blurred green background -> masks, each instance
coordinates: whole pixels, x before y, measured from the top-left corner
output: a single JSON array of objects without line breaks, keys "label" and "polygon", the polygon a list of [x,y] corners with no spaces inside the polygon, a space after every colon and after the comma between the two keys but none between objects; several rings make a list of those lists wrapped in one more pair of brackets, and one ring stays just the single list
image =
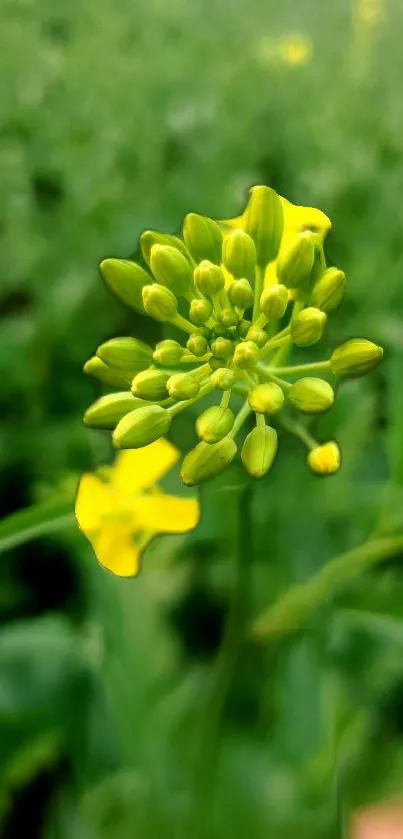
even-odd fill
[{"label": "blurred green background", "polygon": [[[327,350],[349,337],[365,336],[385,346],[385,363],[369,377],[342,386],[336,407],[314,425],[320,440],[336,437],[343,450],[343,470],[324,482],[307,473],[300,444],[284,437],[274,471],[248,495],[247,533],[241,524],[244,479],[237,467],[204,488],[202,523],[191,536],[156,540],[147,553],[138,579],[118,581],[99,568],[90,548],[73,526],[0,555],[0,838],[87,839],[242,839],[343,836],[351,809],[376,799],[403,794],[403,573],[398,557],[363,575],[314,616],[306,629],[257,645],[244,640],[243,624],[288,588],[310,577],[325,561],[373,536],[403,531],[403,54],[401,48],[403,6],[399,0],[282,0],[0,0],[0,491],[2,516],[74,485],[79,472],[113,460],[108,436],[84,428],[80,417],[101,389],[82,374],[82,364],[103,339],[129,333],[158,340],[158,326],[128,312],[108,295],[96,271],[103,256],[132,256],[145,226],[176,232],[188,210],[220,218],[239,213],[250,184],[267,183],[296,203],[321,207],[333,220],[326,250],[330,261],[346,270],[349,290],[344,305],[330,320]],[[227,673],[218,656],[236,563],[244,562],[244,602],[233,635]],[[183,416],[174,433],[174,443],[186,447],[193,437],[191,417]]]}]

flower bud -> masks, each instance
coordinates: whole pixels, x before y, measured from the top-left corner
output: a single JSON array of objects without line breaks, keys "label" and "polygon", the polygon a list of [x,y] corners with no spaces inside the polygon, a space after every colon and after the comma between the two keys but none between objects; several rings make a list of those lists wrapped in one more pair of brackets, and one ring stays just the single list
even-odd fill
[{"label": "flower bud", "polygon": [[177,400],[184,400],[191,399],[199,393],[200,387],[200,383],[188,373],[178,373],[171,376],[170,377],[167,382],[167,389],[171,397]]},{"label": "flower bud", "polygon": [[150,267],[158,283],[168,288],[176,295],[184,295],[192,289],[192,270],[187,258],[174,247],[167,245],[156,244],[151,248],[150,261]]},{"label": "flower bud", "polygon": [[152,230],[145,230],[140,237],[140,244],[142,253],[145,261],[150,265],[151,251],[154,244],[164,245],[168,245],[175,248],[185,256],[189,260],[190,257],[184,243],[178,237]]},{"label": "flower bud", "polygon": [[121,389],[130,386],[131,376],[126,372],[106,365],[101,359],[96,356],[92,356],[85,364],[83,368],[85,374],[93,376],[109,387]]},{"label": "flower bud", "polygon": [[268,339],[268,334],[262,329],[257,328],[259,327],[252,326],[249,330],[246,336],[247,340],[254,342],[260,349],[267,343]]},{"label": "flower bud", "polygon": [[160,401],[167,398],[168,394],[166,386],[169,378],[169,374],[162,370],[154,369],[139,372],[133,379],[131,389],[134,396],[151,401]]},{"label": "flower bud", "polygon": [[304,377],[295,382],[287,392],[288,401],[299,411],[310,414],[319,413],[326,411],[333,405],[334,399],[334,392],[329,383],[320,378],[308,377]]},{"label": "flower bud", "polygon": [[157,344],[153,354],[153,358],[155,362],[163,366],[177,366],[181,361],[184,351],[183,347],[176,341],[172,339],[166,339]]},{"label": "flower bud", "polygon": [[315,254],[314,240],[313,235],[310,231],[305,231],[297,236],[286,250],[279,258],[277,264],[277,273],[278,281],[289,288],[296,288],[307,281],[309,278],[313,267]]},{"label": "flower bud", "polygon": [[223,308],[219,316],[218,320],[223,326],[227,328],[238,325],[240,318],[238,314],[236,313],[234,309],[230,308]]},{"label": "flower bud", "polygon": [[193,299],[190,304],[189,315],[191,321],[197,325],[202,325],[208,321],[211,316],[213,312],[213,307],[212,303],[208,300],[202,299]]},{"label": "flower bud", "polygon": [[198,334],[194,334],[190,336],[187,342],[187,348],[191,353],[197,357],[202,357],[206,352],[208,348],[208,343],[205,337]]},{"label": "flower bud", "polygon": [[297,314],[291,322],[291,337],[292,341],[296,346],[303,347],[311,346],[319,340],[322,336],[326,325],[327,317],[325,313],[314,307],[307,307]]},{"label": "flower bud", "polygon": [[288,304],[289,294],[286,286],[279,284],[274,284],[264,289],[260,299],[260,311],[270,320],[274,320],[282,318],[285,313]]},{"label": "flower bud", "polygon": [[196,432],[201,439],[210,444],[218,442],[228,435],[234,423],[234,415],[231,409],[218,406],[212,406],[204,411],[198,418],[196,422]]},{"label": "flower bud", "polygon": [[226,338],[222,337],[217,337],[211,344],[211,350],[214,356],[218,358],[228,359],[232,356],[233,352],[233,345],[232,341]]},{"label": "flower bud", "polygon": [[284,394],[281,388],[275,382],[271,382],[258,385],[248,392],[248,402],[250,407],[254,412],[264,414],[275,414],[282,409],[284,401]]},{"label": "flower bud", "polygon": [[336,442],[331,441],[312,449],[307,456],[307,464],[311,471],[312,471],[316,474],[323,476],[336,473],[340,467],[340,451]]},{"label": "flower bud", "polygon": [[245,338],[249,330],[252,325],[251,321],[247,319],[244,319],[240,322],[239,327],[239,333],[240,337]]},{"label": "flower bud", "polygon": [[132,376],[137,372],[146,368],[152,363],[153,354],[152,350],[147,344],[140,340],[132,337],[124,337],[111,339],[103,343],[97,350],[97,356],[106,364],[121,370],[132,374]]},{"label": "flower bud", "polygon": [[191,254],[196,262],[207,260],[218,265],[221,263],[222,235],[221,230],[217,222],[210,218],[193,213],[189,213],[185,218],[184,222],[183,233],[184,240]]},{"label": "flower bud", "polygon": [[247,279],[243,278],[233,282],[229,289],[229,296],[231,304],[243,310],[250,308],[253,304],[254,300],[254,293],[251,285]]},{"label": "flower bud", "polygon": [[277,433],[275,429],[269,426],[257,426],[246,436],[241,452],[241,457],[243,465],[248,474],[255,478],[259,478],[265,475],[269,470],[276,456],[278,445]]},{"label": "flower bud", "polygon": [[330,311],[338,307],[343,299],[346,281],[344,272],[336,268],[332,267],[324,271],[314,286],[311,297],[311,301],[312,305],[326,312]]},{"label": "flower bud", "polygon": [[244,215],[244,229],[252,238],[256,246],[257,262],[258,266],[264,266],[269,262],[276,258],[279,250],[284,226],[283,208],[279,197],[273,189],[265,186],[254,186],[250,191],[250,197]]},{"label": "flower bud", "polygon": [[109,430],[113,429],[123,416],[137,408],[146,406],[149,403],[135,397],[128,391],[113,393],[103,396],[91,405],[84,414],[83,420],[85,425],[92,428]]},{"label": "flower bud", "polygon": [[180,475],[184,484],[188,486],[192,486],[217,475],[224,471],[230,464],[234,458],[237,450],[236,444],[231,437],[226,437],[218,442],[213,444],[209,444],[203,441],[199,442],[185,457],[182,464]]},{"label": "flower bud", "polygon": [[177,313],[177,300],[174,294],[167,288],[159,284],[156,283],[144,286],[142,293],[144,308],[148,315],[158,321],[164,322],[173,319]]},{"label": "flower bud", "polygon": [[255,343],[251,341],[243,341],[236,346],[235,348],[233,360],[234,365],[242,369],[250,369],[254,367],[259,360],[259,350]]},{"label": "flower bud", "polygon": [[235,372],[231,369],[220,367],[212,373],[210,377],[210,381],[213,385],[216,388],[223,391],[227,391],[231,389],[235,381]]},{"label": "flower bud", "polygon": [[197,288],[204,294],[208,296],[213,296],[223,289],[225,284],[225,280],[224,275],[220,268],[209,260],[203,260],[196,268],[194,272],[194,280]]},{"label": "flower bud", "polygon": [[354,378],[365,374],[376,367],[381,362],[383,355],[383,348],[366,339],[350,339],[334,350],[330,359],[331,370],[335,375],[347,378]]},{"label": "flower bud", "polygon": [[224,239],[222,253],[222,260],[227,270],[236,278],[253,278],[256,264],[256,249],[255,244],[250,235],[242,230],[236,229],[227,235]]},{"label": "flower bud", "polygon": [[122,418],[118,424],[113,434],[113,442],[116,448],[140,448],[158,440],[162,436],[166,435],[170,428],[172,420],[171,416],[167,410],[157,405],[150,405],[152,406],[141,407],[131,412]]},{"label": "flower bud", "polygon": [[138,312],[144,315],[144,308],[142,296],[142,291],[145,286],[150,283],[151,279],[149,275],[141,266],[134,262],[127,260],[109,258],[102,261],[99,266],[101,275],[109,289],[113,292],[118,299]]}]

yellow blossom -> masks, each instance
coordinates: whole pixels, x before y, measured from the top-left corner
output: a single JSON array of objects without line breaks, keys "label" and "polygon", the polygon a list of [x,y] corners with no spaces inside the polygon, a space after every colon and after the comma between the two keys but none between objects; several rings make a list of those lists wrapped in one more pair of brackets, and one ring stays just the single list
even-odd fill
[{"label": "yellow blossom", "polygon": [[79,527],[90,542],[101,565],[116,575],[124,577],[134,576],[138,571],[141,551],[157,533],[183,533],[195,528],[199,519],[199,502],[195,499],[172,496],[163,493],[157,483],[178,460],[180,454],[173,445],[163,438],[141,449],[123,451],[118,455],[112,468],[103,472],[104,481],[96,474],[85,473],[80,480],[76,499],[75,512]]},{"label": "yellow blossom", "polygon": [[309,62],[312,55],[312,43],[310,38],[302,34],[295,33],[282,37],[279,42],[278,51],[280,60],[285,64],[296,66],[300,66]]}]

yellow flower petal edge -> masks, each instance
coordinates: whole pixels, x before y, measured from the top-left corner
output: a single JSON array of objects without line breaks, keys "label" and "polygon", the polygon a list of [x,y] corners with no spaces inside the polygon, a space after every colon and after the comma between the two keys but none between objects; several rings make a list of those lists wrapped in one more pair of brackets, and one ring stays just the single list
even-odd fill
[{"label": "yellow flower petal edge", "polygon": [[92,543],[95,553],[100,564],[106,569],[115,575],[123,577],[131,577],[137,575],[139,568],[139,551],[132,539],[130,530],[117,524],[104,526]]},{"label": "yellow flower petal edge", "polygon": [[143,448],[122,451],[116,458],[112,476],[112,483],[124,492],[134,493],[152,486],[170,470],[179,458],[178,450],[168,441],[163,438]]},{"label": "yellow flower petal edge", "polygon": [[86,536],[89,534],[94,533],[100,528],[103,518],[111,511],[112,501],[107,487],[99,477],[89,473],[85,473],[80,479],[77,492],[75,504],[75,514],[79,526]]}]

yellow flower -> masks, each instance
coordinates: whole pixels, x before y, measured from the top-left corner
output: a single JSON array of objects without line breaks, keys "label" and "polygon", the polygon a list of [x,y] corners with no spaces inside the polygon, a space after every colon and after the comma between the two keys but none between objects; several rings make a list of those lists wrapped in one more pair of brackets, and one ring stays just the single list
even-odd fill
[{"label": "yellow flower", "polygon": [[80,480],[76,499],[75,512],[79,527],[90,542],[101,565],[116,575],[124,577],[134,576],[138,571],[141,551],[156,533],[183,533],[195,528],[199,519],[199,502],[194,498],[183,498],[164,494],[156,484],[178,459],[179,453],[175,447],[163,438],[141,449],[123,451],[117,456],[114,466],[106,472],[108,480],[104,481],[95,474],[85,473]]},{"label": "yellow flower", "polygon": [[296,33],[282,37],[279,42],[278,50],[280,59],[283,63],[294,66],[301,65],[308,63],[312,55],[312,43],[310,38],[301,34]]}]

